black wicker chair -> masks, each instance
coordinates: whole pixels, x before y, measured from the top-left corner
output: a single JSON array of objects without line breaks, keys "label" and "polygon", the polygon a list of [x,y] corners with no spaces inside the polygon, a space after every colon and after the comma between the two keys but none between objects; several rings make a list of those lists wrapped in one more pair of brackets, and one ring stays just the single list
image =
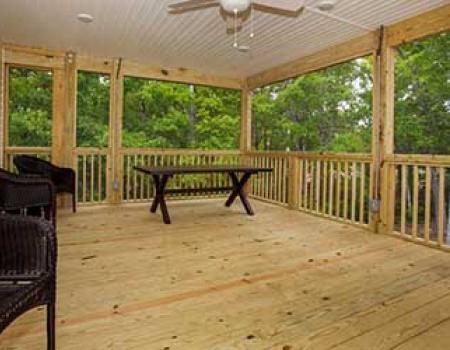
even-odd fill
[{"label": "black wicker chair", "polygon": [[14,174],[0,168],[0,212],[13,213],[17,213],[33,215],[40,215],[44,214],[45,218],[50,221],[56,226],[56,197],[53,183],[48,179],[37,176],[23,176]]},{"label": "black wicker chair", "polygon": [[57,245],[55,231],[49,222],[44,219],[19,215],[1,214],[0,219],[0,333],[21,314],[35,307],[42,305],[47,305],[47,350],[55,350],[55,314]]},{"label": "black wicker chair", "polygon": [[72,196],[72,206],[73,212],[76,212],[76,176],[74,170],[70,168],[64,168],[58,167],[47,161],[31,156],[21,155],[14,158],[14,163],[20,174],[31,174],[40,175],[49,178],[54,184],[56,189],[56,193],[70,193]]}]

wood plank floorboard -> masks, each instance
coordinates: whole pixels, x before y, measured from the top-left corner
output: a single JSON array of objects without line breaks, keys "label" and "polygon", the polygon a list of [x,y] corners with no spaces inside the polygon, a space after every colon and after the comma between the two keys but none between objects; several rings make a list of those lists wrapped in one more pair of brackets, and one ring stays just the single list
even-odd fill
[{"label": "wood plank floorboard", "polygon": [[[391,350],[448,349],[450,342],[450,254],[386,236],[374,234],[362,228],[320,218],[253,200],[257,215],[253,217],[245,216],[239,204],[227,209],[220,200],[169,201],[173,225],[163,225],[160,216],[148,213],[148,205],[138,204],[81,208],[77,214],[66,212],[60,213],[58,234],[59,246],[58,278],[57,335],[58,349],[67,350],[140,349],[159,350],[270,350],[380,349]],[[0,337],[0,350],[38,350],[45,348],[45,308],[38,308],[27,313],[14,322]]]}]

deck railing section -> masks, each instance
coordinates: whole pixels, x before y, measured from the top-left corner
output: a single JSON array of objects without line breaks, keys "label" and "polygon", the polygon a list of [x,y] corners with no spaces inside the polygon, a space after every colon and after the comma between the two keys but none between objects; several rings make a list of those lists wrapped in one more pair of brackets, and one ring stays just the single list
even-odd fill
[{"label": "deck railing section", "polygon": [[90,148],[77,148],[75,151],[75,161],[74,168],[76,171],[77,178],[76,182],[77,186],[77,193],[76,195],[79,203],[84,204],[96,204],[105,203],[107,199],[108,179],[109,170],[108,169],[108,149]]},{"label": "deck railing section", "polygon": [[[139,165],[150,166],[175,165],[212,165],[235,164],[240,162],[240,155],[239,151],[224,151],[190,150],[132,149],[122,149],[121,154],[123,167],[122,186],[122,197],[124,202],[132,202],[147,201],[154,196],[154,189],[150,177],[139,172],[134,171],[134,167]],[[231,181],[226,174],[196,174],[194,175],[175,176],[168,184],[168,188],[184,189],[191,188],[224,187],[231,186]],[[191,193],[172,195],[178,199],[201,198],[209,198],[226,195],[223,193],[200,193]]]},{"label": "deck railing section", "polygon": [[388,217],[393,218],[388,223],[387,228],[388,232],[416,242],[450,249],[450,225],[449,221],[450,213],[450,156],[404,155],[394,155],[387,159],[386,164],[391,170],[394,177],[391,186],[395,186],[394,198],[389,209]]},{"label": "deck railing section", "polygon": [[289,164],[289,152],[250,152],[245,154],[244,162],[247,156],[252,166],[269,167],[274,170],[270,173],[259,173],[252,177],[250,188],[250,195],[255,198],[282,205],[288,205],[288,196],[289,190],[288,186]]},{"label": "deck railing section", "polygon": [[299,197],[298,201],[299,209],[305,211],[355,224],[366,225],[370,224],[369,206],[372,195],[373,182],[372,175],[371,154],[326,154],[304,153],[298,155],[299,177]]}]

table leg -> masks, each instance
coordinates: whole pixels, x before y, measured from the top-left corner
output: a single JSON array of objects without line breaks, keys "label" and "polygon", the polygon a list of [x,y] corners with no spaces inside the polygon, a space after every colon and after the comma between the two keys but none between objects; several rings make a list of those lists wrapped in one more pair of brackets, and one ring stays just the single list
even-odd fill
[{"label": "table leg", "polygon": [[235,172],[230,172],[229,175],[233,183],[233,189],[230,195],[225,204],[228,208],[233,203],[237,196],[239,196],[242,203],[248,215],[254,215],[254,212],[251,206],[247,196],[243,189],[245,185],[250,178],[252,173],[248,172],[244,173],[240,180],[238,178]]},{"label": "table leg", "polygon": [[170,224],[171,222],[164,196],[164,192],[170,175],[162,175],[160,179],[156,174],[154,177],[156,193],[150,211],[155,213],[159,204],[163,218],[163,222],[166,224]]}]

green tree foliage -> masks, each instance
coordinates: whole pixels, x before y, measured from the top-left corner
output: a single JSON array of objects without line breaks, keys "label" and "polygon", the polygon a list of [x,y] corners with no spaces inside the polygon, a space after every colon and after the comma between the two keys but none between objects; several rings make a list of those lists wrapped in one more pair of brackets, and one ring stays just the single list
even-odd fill
[{"label": "green tree foliage", "polygon": [[77,79],[77,87],[78,91],[77,98],[77,147],[104,147],[108,146],[109,112],[110,76],[87,72],[78,72]]},{"label": "green tree foliage", "polygon": [[371,90],[372,84],[370,59],[359,59],[281,83],[268,86],[255,91],[253,110],[254,121],[253,128],[253,142],[256,149],[319,151],[365,152],[370,151],[371,107]]},{"label": "green tree foliage", "polygon": [[50,146],[52,133],[52,73],[49,71],[14,67],[9,70],[9,103],[8,107],[9,113],[9,145],[14,146]]},{"label": "green tree foliage", "polygon": [[449,86],[450,78],[450,36],[448,32],[429,38],[400,46],[398,52],[396,63],[395,86],[396,99],[395,104],[395,147],[397,153],[450,154],[450,90]]},{"label": "green tree foliage", "polygon": [[215,149],[219,148],[230,149],[238,147],[240,110],[240,97],[238,92],[229,90],[172,83],[126,77],[125,82],[123,136],[123,146],[128,147],[195,148]]}]

